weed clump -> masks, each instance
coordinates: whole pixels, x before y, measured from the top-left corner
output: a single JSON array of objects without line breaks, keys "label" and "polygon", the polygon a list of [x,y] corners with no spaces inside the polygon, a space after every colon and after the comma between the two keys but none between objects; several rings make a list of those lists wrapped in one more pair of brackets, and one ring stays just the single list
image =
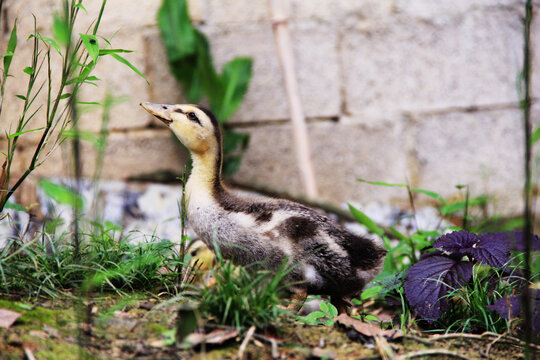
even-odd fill
[{"label": "weed clump", "polygon": [[283,301],[283,296],[287,294],[288,286],[285,281],[291,267],[284,262],[276,271],[264,270],[260,264],[255,264],[245,267],[234,265],[230,260],[224,260],[218,256],[218,263],[212,273],[216,283],[212,286],[205,285],[200,289],[195,290],[200,303],[200,310],[214,318],[219,324],[235,326],[239,328],[255,326],[259,329],[264,329],[271,325],[277,326],[281,316],[286,312],[281,305]]}]

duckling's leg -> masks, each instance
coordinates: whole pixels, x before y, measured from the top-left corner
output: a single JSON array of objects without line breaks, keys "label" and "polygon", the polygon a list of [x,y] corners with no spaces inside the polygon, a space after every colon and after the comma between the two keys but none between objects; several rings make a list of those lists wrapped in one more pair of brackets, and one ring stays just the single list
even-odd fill
[{"label": "duckling's leg", "polygon": [[299,313],[299,312],[303,305],[307,297],[307,293],[306,291],[302,291],[300,292],[294,292],[291,297],[291,303],[287,306],[287,310],[293,313]]},{"label": "duckling's leg", "polygon": [[338,314],[343,314],[343,313],[347,314],[348,307],[353,305],[352,304],[346,297],[331,296],[331,298],[330,302],[337,308]]}]

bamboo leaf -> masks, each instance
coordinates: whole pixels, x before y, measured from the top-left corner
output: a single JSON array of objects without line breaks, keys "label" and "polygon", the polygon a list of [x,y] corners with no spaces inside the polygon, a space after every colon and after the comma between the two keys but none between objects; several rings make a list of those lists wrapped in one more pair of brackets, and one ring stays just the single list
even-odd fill
[{"label": "bamboo leaf", "polygon": [[436,199],[440,201],[444,204],[446,204],[447,203],[445,199],[440,195],[432,191],[425,190],[421,189],[416,189],[411,189],[411,191],[418,193],[420,193]]},{"label": "bamboo leaf", "polygon": [[23,71],[25,73],[31,76],[32,75],[33,75],[35,71],[34,68],[30,67],[26,67]]},{"label": "bamboo leaf", "polygon": [[26,101],[26,97],[23,95],[18,94],[14,96],[16,96],[16,97],[22,100]]},{"label": "bamboo leaf", "polygon": [[87,12],[86,8],[81,4],[83,3],[79,3],[74,5],[75,8],[79,8],[81,9],[87,13]]},{"label": "bamboo leaf", "polygon": [[80,36],[87,51],[89,55],[90,55],[94,62],[97,62],[97,59],[100,53],[99,45],[97,39],[96,35],[80,34]]},{"label": "bamboo leaf", "polygon": [[132,50],[120,49],[100,49],[99,52],[99,56],[109,55],[115,53],[130,53],[134,52]]},{"label": "bamboo leaf", "polygon": [[5,53],[3,58],[4,66],[4,74],[3,78],[5,79],[8,73],[17,44],[17,22],[16,20],[13,26]]},{"label": "bamboo leaf", "polygon": [[53,20],[53,35],[56,40],[61,44],[65,46],[69,43],[70,37],[70,33],[68,25],[65,19],[59,14],[55,12]]},{"label": "bamboo leaf", "polygon": [[358,181],[369,184],[373,185],[389,187],[407,187],[407,185],[405,184],[398,184],[383,182],[374,181],[370,181],[362,179],[357,179]]},{"label": "bamboo leaf", "polygon": [[[51,46],[57,51],[60,56],[62,56],[61,50],[60,47],[57,42],[53,39],[45,36],[39,35],[37,35],[38,40],[39,39],[50,46]],[[34,37],[34,35],[30,35],[30,38]]]},{"label": "bamboo leaf", "polygon": [[65,186],[58,184],[52,182],[46,179],[42,179],[38,182],[40,187],[48,197],[52,199],[61,204],[70,205],[77,208],[81,209],[84,205],[84,201],[82,197],[71,189]]},{"label": "bamboo leaf", "polygon": [[10,140],[14,138],[24,134],[27,133],[43,130],[46,127],[42,127],[40,128],[32,129],[30,130],[22,131],[15,133],[11,134],[8,136],[8,140]]},{"label": "bamboo leaf", "polygon": [[60,99],[64,99],[68,98],[73,94],[69,93],[65,93],[61,95],[60,98]]},{"label": "bamboo leaf", "polygon": [[133,65],[126,59],[123,57],[115,53],[112,53],[111,56],[121,63],[127,66],[140,76],[150,85],[150,84],[143,74]]}]

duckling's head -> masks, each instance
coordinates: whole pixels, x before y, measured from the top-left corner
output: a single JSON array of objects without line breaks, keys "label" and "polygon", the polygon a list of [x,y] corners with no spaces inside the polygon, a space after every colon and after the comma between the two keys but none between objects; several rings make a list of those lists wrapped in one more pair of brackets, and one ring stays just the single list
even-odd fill
[{"label": "duckling's head", "polygon": [[201,155],[210,151],[215,152],[219,151],[221,146],[221,136],[218,122],[214,115],[208,110],[198,105],[184,104],[171,105],[146,102],[140,104],[144,109],[165,123],[174,133],[181,142],[193,153]]}]

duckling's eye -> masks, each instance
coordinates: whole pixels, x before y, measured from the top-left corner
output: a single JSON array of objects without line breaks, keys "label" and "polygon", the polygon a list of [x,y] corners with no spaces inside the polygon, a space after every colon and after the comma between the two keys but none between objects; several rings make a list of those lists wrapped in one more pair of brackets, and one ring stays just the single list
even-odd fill
[{"label": "duckling's eye", "polygon": [[196,122],[200,124],[200,122],[197,116],[194,112],[188,112],[187,115],[187,117],[191,120]]}]

